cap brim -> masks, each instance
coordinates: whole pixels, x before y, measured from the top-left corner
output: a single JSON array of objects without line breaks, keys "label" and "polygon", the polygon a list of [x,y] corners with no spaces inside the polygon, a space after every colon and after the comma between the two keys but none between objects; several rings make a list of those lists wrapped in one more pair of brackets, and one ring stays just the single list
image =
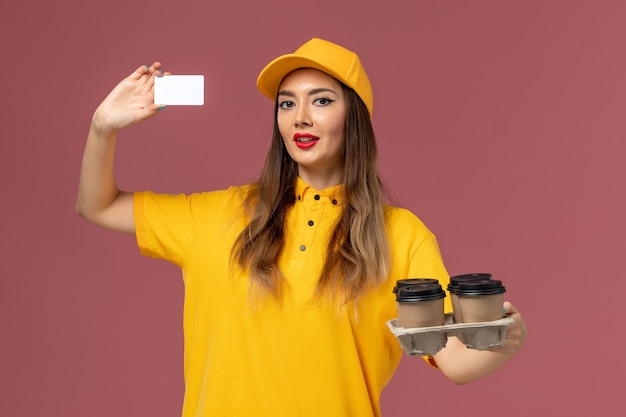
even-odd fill
[{"label": "cap brim", "polygon": [[302,56],[295,54],[288,54],[279,57],[272,61],[262,70],[257,79],[257,87],[262,94],[275,101],[280,84],[284,77],[296,69],[305,68],[312,68],[320,70],[329,74],[336,78],[341,82],[346,83],[341,78],[330,69],[322,65],[317,62]]}]

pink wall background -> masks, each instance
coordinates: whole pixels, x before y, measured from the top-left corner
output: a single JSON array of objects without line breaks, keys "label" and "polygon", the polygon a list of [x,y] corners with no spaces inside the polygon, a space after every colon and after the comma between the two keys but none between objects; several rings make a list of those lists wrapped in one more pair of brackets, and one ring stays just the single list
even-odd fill
[{"label": "pink wall background", "polygon": [[148,123],[131,128],[120,137],[117,180],[124,189],[187,192],[219,188],[257,178],[271,129],[272,104],[255,90],[257,73],[270,58],[291,51],[314,35],[333,40],[358,51],[373,81],[376,99],[374,121],[380,145],[382,175],[403,204],[417,213],[437,235],[450,274],[489,271],[507,285],[507,298],[521,309],[531,332],[525,349],[497,375],[464,387],[454,386],[417,358],[405,358],[382,399],[384,416],[430,415],[445,407],[446,415],[483,416],[485,407],[510,417],[544,412],[570,416],[622,416],[621,379],[626,368],[619,313],[624,294],[626,202],[624,190],[626,142],[626,2],[617,1],[339,1],[120,1],[4,1],[0,6],[2,87],[0,105],[0,229],[0,416],[179,416],[183,391],[182,356],[182,284],[178,270],[165,262],[140,257],[132,238],[103,231],[82,221],[74,212],[79,166],[92,112],[116,82],[140,65],[159,59],[175,73],[197,73],[206,75],[206,105],[200,108],[169,108]]}]

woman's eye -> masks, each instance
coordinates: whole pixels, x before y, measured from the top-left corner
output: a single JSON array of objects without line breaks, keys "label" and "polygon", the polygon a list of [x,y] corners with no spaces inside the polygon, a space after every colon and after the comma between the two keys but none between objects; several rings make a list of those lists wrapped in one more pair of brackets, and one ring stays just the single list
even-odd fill
[{"label": "woman's eye", "polygon": [[293,107],[294,103],[290,101],[284,101],[279,103],[279,107],[283,109],[287,109],[288,108]]},{"label": "woman's eye", "polygon": [[315,100],[315,102],[316,104],[324,106],[331,104],[334,100],[332,100],[328,98],[319,98]]}]

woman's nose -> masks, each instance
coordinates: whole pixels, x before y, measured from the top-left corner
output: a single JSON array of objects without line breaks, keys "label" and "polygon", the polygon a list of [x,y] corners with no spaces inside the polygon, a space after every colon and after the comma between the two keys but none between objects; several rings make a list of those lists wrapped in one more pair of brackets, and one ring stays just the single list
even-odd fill
[{"label": "woman's nose", "polygon": [[299,105],[295,115],[294,123],[296,127],[303,126],[311,126],[312,123],[311,120],[310,114],[306,106]]}]

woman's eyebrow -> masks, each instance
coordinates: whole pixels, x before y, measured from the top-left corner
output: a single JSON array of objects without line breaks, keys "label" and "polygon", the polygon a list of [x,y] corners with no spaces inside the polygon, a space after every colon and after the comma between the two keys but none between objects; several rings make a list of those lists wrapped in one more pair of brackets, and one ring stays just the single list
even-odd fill
[{"label": "woman's eyebrow", "polygon": [[336,95],[337,93],[333,90],[329,88],[325,88],[321,87],[323,88],[318,88],[311,90],[308,94],[309,96],[324,92],[328,92],[332,93]]},{"label": "woman's eyebrow", "polygon": [[278,92],[278,96],[284,96],[295,97],[295,93],[292,92],[287,90],[283,90]]},{"label": "woman's eyebrow", "polygon": [[[319,93],[328,92],[332,93],[336,95],[338,94],[333,90],[329,88],[321,87],[309,91],[307,94],[311,96]],[[282,96],[295,97],[295,93],[291,91],[287,90],[283,90],[278,92],[278,96]]]}]

